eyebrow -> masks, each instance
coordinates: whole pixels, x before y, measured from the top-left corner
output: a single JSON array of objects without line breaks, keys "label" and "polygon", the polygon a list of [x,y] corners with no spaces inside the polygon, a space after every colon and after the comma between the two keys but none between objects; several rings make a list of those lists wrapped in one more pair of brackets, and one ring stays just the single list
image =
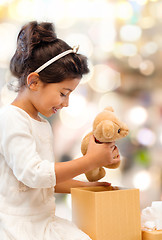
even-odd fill
[{"label": "eyebrow", "polygon": [[68,88],[62,88],[71,92],[72,92],[72,90]]}]

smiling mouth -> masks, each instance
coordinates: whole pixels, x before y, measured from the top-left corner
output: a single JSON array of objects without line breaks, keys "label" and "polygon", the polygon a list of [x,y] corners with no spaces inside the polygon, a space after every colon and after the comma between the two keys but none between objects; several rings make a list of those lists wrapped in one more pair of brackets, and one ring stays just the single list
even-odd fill
[{"label": "smiling mouth", "polygon": [[54,107],[52,108],[54,113],[56,113],[58,109],[57,109]]}]

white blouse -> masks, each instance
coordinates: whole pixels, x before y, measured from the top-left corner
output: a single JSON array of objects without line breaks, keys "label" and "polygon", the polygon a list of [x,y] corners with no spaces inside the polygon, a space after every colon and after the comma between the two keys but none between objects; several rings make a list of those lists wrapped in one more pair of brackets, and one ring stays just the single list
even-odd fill
[{"label": "white blouse", "polygon": [[54,187],[56,183],[54,165],[53,136],[51,127],[47,120],[41,118],[41,122],[30,117],[24,110],[12,105],[8,105],[0,109],[0,212],[17,215],[32,215],[46,211],[50,212],[55,209]]}]

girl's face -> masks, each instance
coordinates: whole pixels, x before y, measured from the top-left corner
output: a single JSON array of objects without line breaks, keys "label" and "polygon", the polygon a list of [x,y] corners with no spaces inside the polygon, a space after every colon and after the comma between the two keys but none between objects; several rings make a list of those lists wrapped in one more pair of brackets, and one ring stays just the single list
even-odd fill
[{"label": "girl's face", "polygon": [[63,107],[67,107],[69,103],[69,96],[72,91],[77,87],[80,81],[79,77],[74,79],[67,79],[59,83],[54,83],[44,84],[43,82],[39,82],[39,86],[37,90],[37,92],[36,90],[32,99],[32,103],[37,112],[39,112],[43,115],[47,117],[50,117],[51,115],[56,113],[58,109],[62,109]]}]

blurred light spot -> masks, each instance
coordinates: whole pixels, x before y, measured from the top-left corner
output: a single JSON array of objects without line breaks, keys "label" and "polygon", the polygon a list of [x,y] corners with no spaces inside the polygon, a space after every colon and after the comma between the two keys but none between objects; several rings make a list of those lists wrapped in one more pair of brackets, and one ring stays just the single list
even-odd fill
[{"label": "blurred light spot", "polygon": [[148,0],[133,0],[133,1],[138,3],[140,5],[144,5],[148,3]]},{"label": "blurred light spot", "polygon": [[148,56],[157,52],[158,48],[158,47],[157,43],[153,42],[148,42],[148,44],[147,42],[145,46],[144,44],[144,46],[141,50],[142,55],[147,57]]},{"label": "blurred light spot", "polygon": [[119,106],[119,102],[122,100],[120,99],[118,94],[113,92],[109,92],[109,93],[102,95],[102,96],[99,101],[99,110],[101,111],[105,108],[111,105],[114,109],[114,110],[118,112],[118,108],[120,108]]},{"label": "blurred light spot", "polygon": [[151,17],[145,17],[141,18],[141,19],[139,23],[141,27],[141,28],[146,29],[152,28],[155,24],[155,19]]},{"label": "blurred light spot", "polygon": [[156,139],[155,133],[149,129],[147,128],[143,128],[141,129],[140,129],[137,135],[138,142],[142,144],[143,145],[147,146],[151,146],[155,143]]},{"label": "blurred light spot", "polygon": [[86,99],[82,96],[77,94],[73,94],[70,96],[69,103],[69,107],[65,108],[63,108],[60,112],[60,118],[63,124],[70,128],[75,129],[82,127],[87,121],[89,116],[89,110],[86,106],[87,104]]},{"label": "blurred light spot", "polygon": [[121,51],[123,43],[119,42],[115,42],[113,52],[113,54],[116,56],[114,57],[121,58],[123,57],[123,55]]},{"label": "blurred light spot", "polygon": [[57,26],[62,29],[67,29],[73,26],[74,24],[74,20],[71,18],[62,18],[64,19],[60,19],[57,23]]},{"label": "blurred light spot", "polygon": [[84,84],[88,82],[88,80],[89,82],[93,75],[94,68],[91,62],[90,61],[89,59],[88,61],[88,66],[89,70],[90,70],[88,74],[84,74],[82,77],[80,84]]},{"label": "blurred light spot", "polygon": [[162,19],[161,10],[162,6],[162,2],[161,1],[157,1],[159,2],[155,4],[150,4],[149,8],[149,12],[151,16],[155,19],[157,19],[161,20]]},{"label": "blurred light spot", "polygon": [[137,54],[136,55],[129,57],[128,62],[128,63],[130,66],[131,67],[135,69],[139,68],[140,63],[142,62],[142,58],[141,55]]},{"label": "blurred light spot", "polygon": [[[33,1],[32,2],[32,12],[33,18],[37,20],[38,21],[49,21],[56,22],[59,11],[58,10],[58,2],[59,4],[61,0],[56,3],[55,1],[55,6],[53,6],[52,1],[51,1],[48,5],[46,1],[40,0],[35,0]],[[62,14],[63,12],[63,5],[62,7]],[[39,7],[39,12],[38,9],[38,5]],[[52,13],[51,15],[51,11],[53,11]],[[48,12],[48,14],[45,13]],[[56,10],[57,8],[57,12]],[[55,16],[55,20],[54,18]]]},{"label": "blurred light spot", "polygon": [[130,3],[122,1],[118,3],[116,7],[116,17],[120,19],[127,20],[125,19],[130,19],[133,14],[133,10],[130,4]]},{"label": "blurred light spot", "polygon": [[121,83],[120,74],[119,72],[115,71],[111,68],[106,65],[98,64],[100,65],[95,65],[94,68],[93,74],[92,78],[88,83],[93,90],[97,92],[104,92],[111,91],[115,89],[120,86]]},{"label": "blurred light spot", "polygon": [[100,27],[100,32],[98,33],[99,35],[99,41],[98,43],[101,49],[104,51],[108,52],[112,51],[114,44],[116,36],[115,22],[114,19],[107,19],[107,18],[101,22]]},{"label": "blurred light spot", "polygon": [[88,18],[88,19],[92,18],[96,18],[94,19],[109,17],[109,18],[113,17],[114,13],[113,8],[114,10],[114,7],[112,3],[105,1],[107,0],[103,0],[97,1],[99,0],[91,1],[84,1],[76,0],[74,1],[68,1],[68,3],[66,6],[67,10],[66,12],[66,16],[71,17],[74,19],[82,18],[83,19]]},{"label": "blurred light spot", "polygon": [[127,56],[133,56],[137,54],[137,49],[136,45],[132,44],[126,43],[121,46],[121,51],[122,55]]},{"label": "blurred light spot", "polygon": [[0,5],[3,5],[11,3],[13,0],[0,0]]},{"label": "blurred light spot", "polygon": [[154,72],[155,68],[154,63],[153,62],[149,60],[146,60],[140,63],[140,68],[139,66],[140,71],[142,74],[147,76],[152,74]]},{"label": "blurred light spot", "polygon": [[138,40],[141,36],[141,34],[142,32],[140,27],[136,25],[127,25],[123,26],[120,30],[120,36],[123,41],[128,41],[133,42]]},{"label": "blurred light spot", "polygon": [[16,41],[16,28],[13,24],[7,23],[6,24],[5,22],[0,24],[0,47],[0,61],[5,62],[3,63],[8,62],[15,47]]},{"label": "blurred light spot", "polygon": [[[137,162],[138,166],[140,163],[140,165],[145,167],[150,166],[151,158],[150,154],[147,148],[140,148],[138,147],[138,150],[134,152],[134,161]],[[139,142],[138,144],[137,146],[139,146]]]},{"label": "blurred light spot", "polygon": [[132,123],[136,125],[140,125],[144,123],[146,120],[148,116],[146,109],[140,106],[135,106],[137,107],[134,107],[128,111],[128,117],[131,122]]},{"label": "blurred light spot", "polygon": [[78,52],[85,55],[89,57],[92,55],[93,50],[93,46],[90,40],[86,35],[82,34],[71,34],[66,37],[66,41],[69,45],[73,47],[73,46],[78,45],[80,46]]},{"label": "blurred light spot", "polygon": [[17,12],[18,16],[22,17],[22,19],[29,19],[30,17],[34,17],[34,15],[33,2],[31,1],[26,0],[22,0],[18,2],[17,6],[16,10],[17,8]]},{"label": "blurred light spot", "polygon": [[[93,59],[97,59],[98,64],[100,62],[102,62],[107,61],[109,57],[109,52],[110,49],[110,51],[111,52],[110,48],[106,50],[106,48],[104,51],[103,47],[100,46],[102,45],[96,44],[98,45],[94,46],[93,55]],[[112,52],[114,47],[112,44]],[[110,53],[110,55],[112,54]]]},{"label": "blurred light spot", "polygon": [[149,172],[144,170],[142,171],[141,171],[136,174],[135,175],[133,179],[133,183],[135,187],[136,188],[141,189],[139,190],[144,191],[146,190],[150,187],[151,181],[151,177]]},{"label": "blurred light spot", "polygon": [[[46,1],[42,0],[42,2],[44,2],[46,6],[43,7],[47,7],[46,12],[46,18],[50,19],[57,24],[61,19],[66,18],[66,6],[67,6],[65,1],[63,0],[55,1],[57,0],[48,0],[49,2],[49,3]],[[38,8],[40,0],[37,0],[37,8]],[[42,15],[44,15],[43,13]]]},{"label": "blurred light spot", "polygon": [[80,112],[82,112],[86,106],[86,99],[82,96],[77,94],[76,96],[76,94],[72,94],[69,99],[69,106],[66,108],[64,108],[65,112],[66,112],[70,115],[75,117],[76,116],[80,115]]}]

